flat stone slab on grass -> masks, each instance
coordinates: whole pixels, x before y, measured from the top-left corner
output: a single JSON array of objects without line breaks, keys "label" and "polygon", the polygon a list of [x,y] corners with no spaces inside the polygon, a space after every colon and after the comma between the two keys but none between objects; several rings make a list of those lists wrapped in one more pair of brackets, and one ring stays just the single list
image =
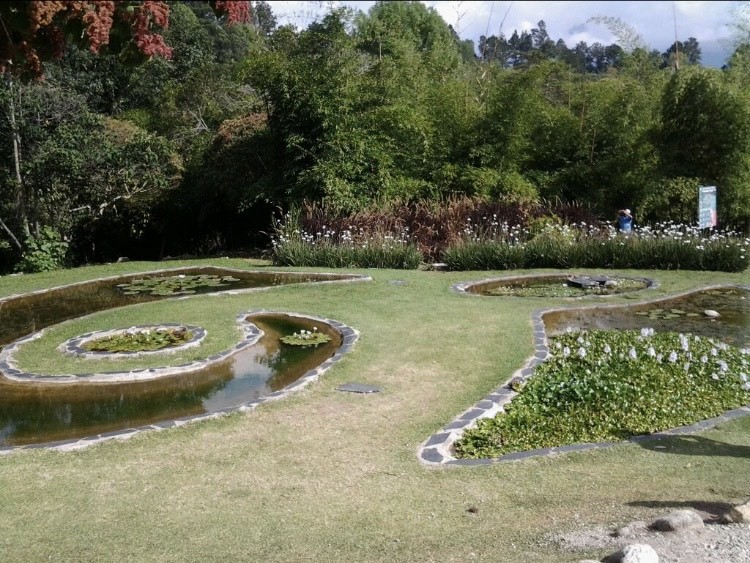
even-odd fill
[{"label": "flat stone slab on grass", "polygon": [[381,391],[381,388],[374,386],[358,383],[351,382],[342,385],[336,388],[336,390],[344,392],[360,393],[361,394],[376,393]]}]

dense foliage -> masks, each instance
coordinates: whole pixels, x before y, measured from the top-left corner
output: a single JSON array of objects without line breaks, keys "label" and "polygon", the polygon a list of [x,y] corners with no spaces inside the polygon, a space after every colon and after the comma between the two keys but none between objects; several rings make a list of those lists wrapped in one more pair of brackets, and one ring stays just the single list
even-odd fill
[{"label": "dense foliage", "polygon": [[431,204],[394,202],[348,214],[339,213],[325,206],[307,203],[275,219],[272,240],[272,258],[276,264],[300,266],[416,268],[420,263],[444,262],[450,270],[498,270],[528,268],[560,268],[683,269],[740,272],[750,267],[750,239],[730,231],[713,231],[709,236],[698,228],[671,222],[657,223],[652,227],[637,228],[629,233],[621,233],[610,223],[598,221],[586,207],[521,203],[492,203],[483,199],[462,197],[436,201]]},{"label": "dense foliage", "polygon": [[598,331],[569,333],[554,339],[551,347],[552,357],[538,367],[519,393],[496,418],[480,420],[476,428],[467,431],[455,446],[460,457],[496,457],[505,453],[578,443],[615,441],[685,425],[716,416],[727,410],[750,403],[750,351],[735,348],[709,338],[672,333],[653,333],[653,328],[639,331]]},{"label": "dense foliage", "polygon": [[[650,50],[621,22],[599,19],[614,30],[618,44],[569,46],[550,37],[542,20],[529,32],[481,38],[477,47],[461,38],[431,9],[419,2],[377,2],[365,13],[336,8],[303,30],[278,25],[266,2],[68,2],[3,3],[0,15],[9,32],[2,43],[16,72],[6,69],[0,95],[0,198],[1,270],[10,271],[47,226],[67,244],[67,262],[107,261],[122,256],[151,259],[167,255],[228,252],[269,246],[273,210],[313,202],[341,221],[383,207],[411,204],[423,209],[460,197],[479,198],[488,205],[533,209],[543,201],[571,203],[608,222],[618,208],[631,207],[640,226],[659,221],[696,222],[698,185],[717,185],[720,227],[747,231],[750,221],[750,38],[739,21],[736,50],[723,70],[700,67],[700,45],[693,37],[662,52]],[[421,254],[435,258],[447,244],[435,239]],[[562,222],[591,220],[553,213]],[[28,79],[43,71],[44,82]]]}]

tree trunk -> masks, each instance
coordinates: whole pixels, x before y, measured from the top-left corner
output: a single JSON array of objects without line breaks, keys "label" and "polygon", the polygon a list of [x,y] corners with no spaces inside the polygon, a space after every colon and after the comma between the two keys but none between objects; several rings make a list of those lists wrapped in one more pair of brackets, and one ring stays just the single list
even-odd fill
[{"label": "tree trunk", "polygon": [[16,115],[14,93],[14,84],[11,76],[9,85],[10,89],[9,106],[9,117],[11,128],[13,149],[15,178],[18,188],[19,217],[21,221],[24,234],[27,238],[31,235],[26,209],[26,196],[21,171],[21,138],[16,119]]},{"label": "tree trunk", "polygon": [[[10,91],[9,102],[9,119],[11,127],[13,150],[15,179],[17,184],[18,196],[19,213],[25,235],[28,238],[30,234],[27,216],[25,206],[25,196],[24,192],[20,166],[21,158],[20,152],[21,142],[20,132],[17,125],[15,113],[15,105],[13,84],[13,80],[11,76],[9,84]],[[23,247],[18,239],[2,219],[0,219],[0,226],[9,236],[19,252],[23,252]]]}]

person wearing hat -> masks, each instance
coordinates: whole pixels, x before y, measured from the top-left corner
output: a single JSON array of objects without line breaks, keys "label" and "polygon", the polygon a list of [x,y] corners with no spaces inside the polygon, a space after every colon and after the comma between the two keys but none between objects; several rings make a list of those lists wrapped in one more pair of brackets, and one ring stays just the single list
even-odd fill
[{"label": "person wearing hat", "polygon": [[619,231],[624,233],[628,233],[632,232],[632,228],[633,218],[630,209],[622,209],[618,211],[618,227]]}]

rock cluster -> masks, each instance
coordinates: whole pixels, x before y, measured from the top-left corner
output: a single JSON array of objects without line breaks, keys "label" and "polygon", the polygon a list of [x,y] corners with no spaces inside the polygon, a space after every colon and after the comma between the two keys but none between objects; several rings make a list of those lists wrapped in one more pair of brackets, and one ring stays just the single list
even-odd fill
[{"label": "rock cluster", "polygon": [[[742,561],[750,560],[750,517],[750,500],[744,503],[733,507],[717,520],[726,526],[706,526],[702,518],[696,511],[688,509],[677,510],[656,519],[650,523],[640,521],[632,522],[617,529],[610,537],[622,540],[631,540],[617,551],[600,560],[580,560],[579,563],[661,563],[672,561],[731,562],[738,561],[737,557],[748,557]],[[736,532],[734,540],[727,543],[723,537],[717,539],[717,535],[724,536],[719,530],[726,531],[731,527],[725,525],[733,525],[732,531]],[[682,552],[682,556],[675,560],[676,552]],[[701,550],[711,551],[701,555]],[[660,560],[660,552],[664,558]]]}]

